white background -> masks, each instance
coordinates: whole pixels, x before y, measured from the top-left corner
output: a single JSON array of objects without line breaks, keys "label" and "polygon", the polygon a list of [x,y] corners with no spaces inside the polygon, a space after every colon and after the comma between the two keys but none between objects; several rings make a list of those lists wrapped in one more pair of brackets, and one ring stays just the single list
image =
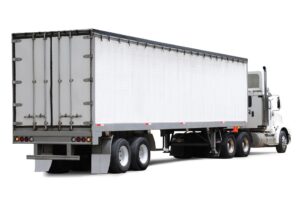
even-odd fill
[{"label": "white background", "polygon": [[[71,198],[103,198],[107,197],[116,198],[197,198],[278,198],[295,198],[299,197],[300,164],[299,159],[299,103],[300,31],[299,27],[300,7],[296,1],[212,1],[160,1],[152,0],[147,2],[141,1],[77,1],[19,1],[11,0],[6,2],[1,1],[0,6],[1,33],[0,40],[1,91],[0,116],[1,127],[0,136],[0,177],[1,197],[44,198],[66,197]],[[249,58],[249,70],[261,69],[263,65],[268,66],[271,92],[281,95],[284,120],[292,132],[292,143],[285,154],[276,154],[274,148],[252,150],[252,155],[247,158],[236,158],[231,160],[211,159],[196,159],[184,161],[177,161],[168,155],[158,152],[152,153],[152,161],[150,166],[145,172],[130,172],[118,175],[91,175],[87,173],[75,173],[59,175],[50,175],[33,172],[33,162],[25,160],[25,155],[32,153],[32,145],[12,145],[12,125],[11,56],[11,32],[21,32],[95,28],[154,40],[245,57]]]}]

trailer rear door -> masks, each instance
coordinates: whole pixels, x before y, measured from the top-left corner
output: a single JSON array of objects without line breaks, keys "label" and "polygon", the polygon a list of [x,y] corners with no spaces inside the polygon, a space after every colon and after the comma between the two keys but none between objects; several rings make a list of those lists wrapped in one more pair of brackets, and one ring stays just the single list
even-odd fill
[{"label": "trailer rear door", "polygon": [[90,48],[90,40],[83,36],[67,35],[61,36],[58,32],[57,36],[51,37],[36,37],[15,40],[13,45],[14,89],[14,121],[15,126],[33,126],[35,130],[38,127],[43,127],[43,129],[54,128],[60,129],[64,127],[71,129],[75,126],[89,126],[91,119],[91,72],[90,67],[91,63]]}]

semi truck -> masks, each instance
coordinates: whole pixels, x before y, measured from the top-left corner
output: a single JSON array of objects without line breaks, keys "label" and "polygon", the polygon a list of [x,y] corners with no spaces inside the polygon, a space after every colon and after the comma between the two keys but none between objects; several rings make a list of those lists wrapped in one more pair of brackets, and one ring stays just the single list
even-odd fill
[{"label": "semi truck", "polygon": [[[13,133],[13,144],[33,144],[33,154],[27,155],[27,159],[35,160],[35,171],[54,173],[66,172],[70,170],[89,170],[93,173],[123,173],[129,170],[145,170],[150,162],[150,152],[160,150],[177,158],[208,157],[232,158],[248,156],[252,147],[275,147],[278,153],[284,153],[291,139],[290,131],[284,125],[279,111],[281,107],[280,96],[270,94],[267,84],[267,70],[265,66],[262,71],[248,72],[248,59],[240,57],[169,44],[93,29],[80,30],[18,33],[12,33]],[[162,148],[156,147],[153,131],[159,132],[162,139]]]}]

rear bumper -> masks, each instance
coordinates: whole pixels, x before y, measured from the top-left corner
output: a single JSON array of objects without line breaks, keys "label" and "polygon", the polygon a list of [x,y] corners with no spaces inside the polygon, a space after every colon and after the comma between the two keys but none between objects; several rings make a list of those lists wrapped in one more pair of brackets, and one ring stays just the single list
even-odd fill
[{"label": "rear bumper", "polygon": [[80,160],[80,156],[78,155],[27,155],[27,159],[38,160]]},{"label": "rear bumper", "polygon": [[[18,128],[13,130],[13,143],[16,144],[64,144],[87,145],[92,144],[91,139],[92,141],[92,134],[90,129],[78,129],[71,131],[55,131],[51,130],[47,131],[35,131],[30,128]],[[88,137],[90,141],[86,141]],[[21,138],[24,141],[20,141]],[[81,139],[76,139],[76,138],[80,138]]]}]

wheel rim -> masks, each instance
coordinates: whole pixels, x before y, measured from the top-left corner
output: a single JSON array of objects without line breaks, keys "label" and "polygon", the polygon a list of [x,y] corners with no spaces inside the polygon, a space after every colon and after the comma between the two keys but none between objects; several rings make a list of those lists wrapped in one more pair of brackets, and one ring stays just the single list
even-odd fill
[{"label": "wheel rim", "polygon": [[249,141],[246,137],[243,139],[242,146],[243,152],[247,153],[249,149],[250,145],[249,147]]},{"label": "wheel rim", "polygon": [[139,148],[139,159],[142,164],[146,164],[148,160],[148,149],[146,145],[145,144],[141,144]]},{"label": "wheel rim", "polygon": [[128,164],[129,158],[129,152],[127,147],[125,146],[121,146],[119,150],[119,161],[122,166],[126,166]]},{"label": "wheel rim", "polygon": [[286,136],[282,136],[281,139],[282,147],[285,149],[287,145],[287,140]]},{"label": "wheel rim", "polygon": [[234,151],[234,146],[235,148],[233,139],[229,139],[227,143],[227,149],[230,154],[232,154]]}]

